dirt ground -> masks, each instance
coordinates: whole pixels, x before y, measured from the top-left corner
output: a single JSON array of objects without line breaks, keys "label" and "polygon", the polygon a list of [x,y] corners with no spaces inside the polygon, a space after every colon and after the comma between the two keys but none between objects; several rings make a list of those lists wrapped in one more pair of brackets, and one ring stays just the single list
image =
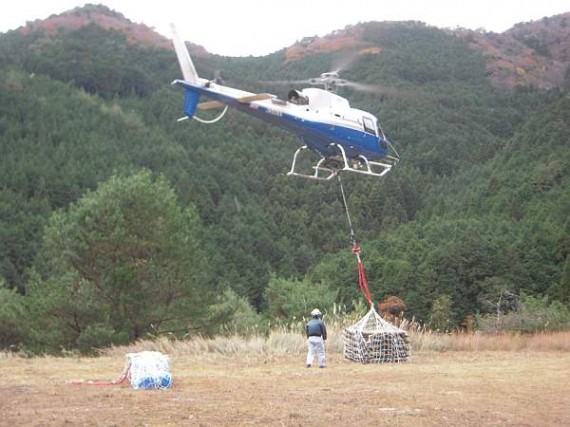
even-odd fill
[{"label": "dirt ground", "polygon": [[416,354],[407,362],[400,364],[364,365],[343,360],[341,355],[330,355],[327,369],[304,368],[302,356],[268,357],[255,356],[227,357],[216,355],[191,356],[177,355],[171,358],[174,385],[171,390],[133,391],[127,383],[120,385],[95,385],[88,380],[112,380],[122,371],[124,359],[119,357],[81,358],[0,358],[0,370],[3,380],[0,386],[0,426],[54,426],[69,425],[100,426],[219,426],[269,425],[274,426],[442,426],[481,426],[485,425],[548,426],[570,425],[570,355],[566,352],[447,352]]}]

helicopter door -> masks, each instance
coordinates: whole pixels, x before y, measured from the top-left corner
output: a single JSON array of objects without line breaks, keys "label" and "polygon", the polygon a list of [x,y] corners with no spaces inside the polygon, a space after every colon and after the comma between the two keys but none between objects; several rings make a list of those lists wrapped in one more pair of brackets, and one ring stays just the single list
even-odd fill
[{"label": "helicopter door", "polygon": [[363,117],[363,123],[365,132],[375,136],[377,136],[377,132],[373,122],[369,117]]}]

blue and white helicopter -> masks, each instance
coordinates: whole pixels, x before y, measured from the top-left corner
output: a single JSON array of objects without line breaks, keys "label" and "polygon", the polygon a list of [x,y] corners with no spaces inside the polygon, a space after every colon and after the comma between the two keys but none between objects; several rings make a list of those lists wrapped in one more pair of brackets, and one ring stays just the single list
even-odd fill
[{"label": "blue and white helicopter", "polygon": [[[213,123],[221,119],[229,106],[266,121],[298,136],[302,142],[302,146],[295,152],[289,175],[319,180],[330,180],[344,171],[379,177],[386,175],[398,162],[399,156],[384,134],[377,118],[370,113],[350,107],[348,100],[334,93],[336,86],[348,85],[350,82],[340,79],[337,72],[324,73],[312,82],[323,86],[323,88],[307,88],[300,90],[290,90],[286,101],[268,93],[253,93],[225,86],[216,81],[200,78],[197,73],[186,46],[173,27],[173,42],[184,80],[174,80],[172,84],[182,86],[184,90],[184,104],[183,109],[186,116],[181,119],[193,118],[204,123]],[[296,170],[299,154],[308,149],[318,154],[318,158],[312,168],[315,172],[303,173]],[[207,121],[196,116],[197,110],[206,110],[223,108],[222,112],[216,119]],[[201,97],[209,100],[200,102]]]}]

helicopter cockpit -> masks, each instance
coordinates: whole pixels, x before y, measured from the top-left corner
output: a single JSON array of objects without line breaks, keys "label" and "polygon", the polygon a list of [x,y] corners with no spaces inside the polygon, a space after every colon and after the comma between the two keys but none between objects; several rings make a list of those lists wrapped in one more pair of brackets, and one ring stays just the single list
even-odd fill
[{"label": "helicopter cockpit", "polygon": [[293,104],[298,105],[308,105],[309,101],[308,97],[304,96],[300,91],[294,89],[289,91],[288,96],[288,101]]}]

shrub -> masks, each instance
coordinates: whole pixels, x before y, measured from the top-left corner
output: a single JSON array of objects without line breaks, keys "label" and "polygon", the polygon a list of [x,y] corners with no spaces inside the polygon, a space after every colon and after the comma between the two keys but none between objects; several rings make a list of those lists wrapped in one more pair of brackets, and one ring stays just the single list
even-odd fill
[{"label": "shrub", "polygon": [[506,314],[492,315],[488,314],[477,317],[478,329],[482,331],[492,331],[496,332],[507,331],[528,332],[551,331],[556,331],[570,328],[570,312],[569,307],[558,301],[549,302],[547,296],[542,298],[522,295],[520,303],[518,308]]},{"label": "shrub", "polygon": [[239,296],[232,289],[228,288],[222,294],[217,297],[217,301],[210,307],[209,314],[209,323],[215,326],[211,332],[216,333],[245,335],[246,336],[251,335],[258,330],[261,320],[261,316],[257,314],[247,299]]},{"label": "shrub", "polygon": [[314,308],[318,308],[324,312],[331,311],[334,307],[337,295],[337,291],[332,289],[322,282],[314,284],[307,281],[290,280],[274,277],[272,277],[265,292],[265,299],[267,303],[267,313],[271,319],[284,320],[290,320],[303,318]]},{"label": "shrub", "polygon": [[6,349],[22,343],[26,337],[26,313],[24,303],[24,298],[15,290],[10,290],[4,287],[0,281],[0,349]]}]

